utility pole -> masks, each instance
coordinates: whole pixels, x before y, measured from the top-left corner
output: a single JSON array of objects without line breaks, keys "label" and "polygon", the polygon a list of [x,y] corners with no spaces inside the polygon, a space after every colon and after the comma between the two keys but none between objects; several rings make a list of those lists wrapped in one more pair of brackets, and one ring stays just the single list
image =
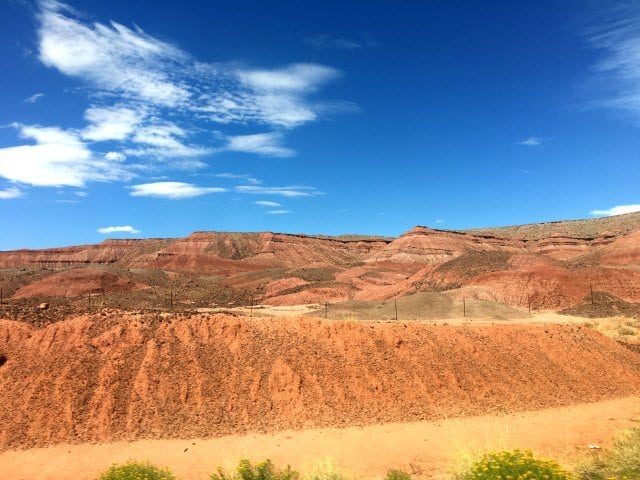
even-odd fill
[{"label": "utility pole", "polygon": [[397,302],[397,298],[394,298],[395,317],[396,322],[398,319],[398,315]]}]

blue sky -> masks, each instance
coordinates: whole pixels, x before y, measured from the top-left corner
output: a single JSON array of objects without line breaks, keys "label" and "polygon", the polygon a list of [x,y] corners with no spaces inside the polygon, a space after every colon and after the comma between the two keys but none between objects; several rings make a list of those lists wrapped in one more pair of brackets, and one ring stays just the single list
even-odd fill
[{"label": "blue sky", "polygon": [[640,209],[640,8],[631,4],[604,10],[601,2],[409,2],[401,6],[388,2],[340,2],[186,1],[32,2],[4,1],[0,22],[0,249],[91,243],[110,237],[180,237],[196,230],[271,231],[337,234],[350,232],[396,235],[418,224],[442,228],[466,228],[607,215]]}]

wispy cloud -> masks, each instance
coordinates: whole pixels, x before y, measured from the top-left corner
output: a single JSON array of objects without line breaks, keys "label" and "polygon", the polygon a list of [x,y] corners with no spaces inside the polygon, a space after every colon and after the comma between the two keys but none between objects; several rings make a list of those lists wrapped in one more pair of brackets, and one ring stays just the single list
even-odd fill
[{"label": "wispy cloud", "polygon": [[186,60],[184,52],[175,47],[150,36],[139,29],[134,30],[113,21],[109,26],[99,23],[89,26],[74,18],[76,12],[68,6],[54,0],[41,1],[39,40],[39,59],[46,65],[54,68],[67,75],[80,78],[92,83],[104,92],[142,99],[159,105],[176,106],[186,102],[192,94],[186,87],[174,81],[170,73],[173,68]]},{"label": "wispy cloud", "polygon": [[241,185],[235,187],[235,190],[240,193],[260,195],[271,195],[287,197],[309,197],[323,195],[323,193],[318,191],[315,187],[301,186],[270,187],[266,187],[251,185]]},{"label": "wispy cloud", "polygon": [[103,234],[121,233],[136,234],[141,233],[140,231],[129,225],[124,226],[111,226],[98,228],[96,232]]},{"label": "wispy cloud", "polygon": [[282,206],[279,202],[260,200],[262,201],[259,201],[253,202],[257,205],[267,207],[280,207]]},{"label": "wispy cloud", "polygon": [[291,211],[283,209],[279,209],[277,210],[271,210],[265,211],[266,214],[275,215],[279,215],[291,213],[289,212]]},{"label": "wispy cloud", "polygon": [[636,212],[640,212],[640,204],[632,204],[630,205],[623,205],[615,206],[611,208],[603,210],[593,210],[589,213],[594,216],[612,216],[619,215]]},{"label": "wispy cloud", "polygon": [[12,181],[35,186],[61,186],[82,187],[89,181],[104,181],[129,178],[130,176],[122,167],[121,162],[111,160],[105,157],[97,158],[92,153],[74,132],[65,130],[55,127],[45,127],[14,124],[23,139],[35,140],[35,145],[23,145],[0,149],[0,176]]},{"label": "wispy cloud", "polygon": [[241,135],[228,137],[228,142],[225,150],[237,152],[241,152],[257,154],[262,156],[281,157],[290,157],[295,155],[295,151],[289,148],[282,146],[282,134],[278,132],[265,133],[248,135]]},{"label": "wispy cloud", "polygon": [[342,50],[358,50],[367,47],[372,47],[377,45],[377,42],[370,39],[365,39],[357,40],[352,38],[333,36],[324,34],[320,34],[306,38],[305,42],[319,50],[327,49]]},{"label": "wispy cloud", "polygon": [[187,144],[184,140],[188,135],[187,131],[174,123],[168,122],[152,124],[135,130],[132,140],[141,147],[130,148],[124,151],[129,155],[136,156],[150,156],[158,158],[173,157],[195,157],[204,155],[213,151],[209,148]]},{"label": "wispy cloud", "polygon": [[24,100],[25,103],[30,103],[32,104],[36,102],[41,98],[45,96],[45,94],[43,93],[36,93],[25,99]]},{"label": "wispy cloud", "polygon": [[212,174],[213,177],[218,178],[237,180],[241,180],[243,182],[256,185],[263,182],[259,179],[255,178],[250,175],[246,174],[222,173]]},{"label": "wispy cloud", "polygon": [[[0,149],[0,177],[20,185],[84,187],[89,182],[126,180],[136,176],[157,175],[158,170],[194,169],[206,167],[205,157],[224,151],[243,152],[260,156],[287,157],[295,155],[295,151],[284,145],[283,129],[290,129],[316,120],[330,113],[353,108],[348,102],[318,101],[315,97],[324,86],[340,77],[341,73],[332,67],[311,63],[294,63],[282,66],[258,68],[229,62],[205,63],[173,44],[150,35],[137,26],[131,27],[112,21],[105,23],[87,21],[87,16],[56,0],[38,0],[38,58],[44,65],[82,82],[92,105],[84,113],[85,126],[71,130],[56,126],[16,125],[21,137],[35,142]],[[232,123],[264,130],[265,126],[274,131],[241,135],[221,134],[204,140],[202,135],[213,122],[223,126]],[[216,187],[192,187],[196,190],[186,190],[172,198],[186,198],[196,192],[212,193]],[[267,194],[309,196],[318,192],[285,189]],[[247,176],[243,181],[250,186],[260,182]],[[107,152],[99,147],[101,142],[110,142]],[[25,101],[36,101],[42,94],[37,93]]]},{"label": "wispy cloud", "polygon": [[517,142],[518,145],[527,146],[538,146],[542,144],[544,140],[540,137],[529,137],[521,141]]},{"label": "wispy cloud", "polygon": [[324,84],[337,78],[340,72],[330,67],[314,64],[295,64],[273,69],[238,68],[222,64],[208,64],[200,62],[178,47],[148,35],[139,28],[132,29],[115,22],[88,25],[82,22],[71,8],[53,0],[41,1],[39,55],[44,64],[70,76],[79,78],[93,85],[104,95],[139,101],[158,107],[178,108],[221,123],[235,122],[239,123],[258,122],[290,128],[316,119],[321,106],[307,100],[307,95],[316,91]]},{"label": "wispy cloud", "polygon": [[23,193],[19,188],[15,187],[10,187],[0,191],[0,200],[4,200],[15,199],[20,197],[23,196]]},{"label": "wispy cloud", "polygon": [[588,34],[591,45],[602,52],[602,57],[598,63],[593,66],[593,70],[597,84],[605,89],[593,104],[629,112],[635,116],[640,118],[640,7],[637,2],[623,3],[617,5],[606,14],[607,18],[596,27],[591,29]]},{"label": "wispy cloud", "polygon": [[225,192],[226,188],[214,187],[203,187],[188,183],[178,182],[154,182],[152,183],[141,184],[130,186],[131,191],[130,195],[136,197],[151,197],[171,199],[182,199],[200,196],[207,194]]}]

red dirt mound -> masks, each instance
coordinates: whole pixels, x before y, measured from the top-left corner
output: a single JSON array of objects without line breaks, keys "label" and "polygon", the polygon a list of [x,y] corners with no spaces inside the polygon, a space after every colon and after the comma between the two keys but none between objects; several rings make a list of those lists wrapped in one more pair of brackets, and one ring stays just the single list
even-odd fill
[{"label": "red dirt mound", "polygon": [[53,297],[57,296],[68,297],[73,297],[91,293],[101,293],[128,292],[147,288],[146,286],[129,280],[116,274],[102,270],[90,268],[68,270],[53,274],[20,288],[14,295],[14,299],[37,297]]},{"label": "red dirt mound", "polygon": [[79,317],[37,329],[24,323],[0,320],[0,352],[7,360],[0,368],[0,389],[3,393],[0,411],[0,448],[23,447],[56,443],[143,438],[191,438],[260,430],[418,420],[468,414],[542,408],[640,393],[640,355],[587,328],[563,326],[515,326],[454,327],[419,324],[330,322],[307,318],[258,320],[216,315],[159,317],[131,316],[117,312],[109,316]]}]

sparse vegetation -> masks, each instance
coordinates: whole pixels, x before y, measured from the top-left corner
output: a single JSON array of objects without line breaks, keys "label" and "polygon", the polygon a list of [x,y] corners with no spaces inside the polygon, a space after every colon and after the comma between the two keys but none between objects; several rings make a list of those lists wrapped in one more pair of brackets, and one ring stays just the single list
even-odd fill
[{"label": "sparse vegetation", "polygon": [[518,480],[572,480],[571,474],[563,469],[554,461],[536,458],[531,451],[512,450],[486,454],[464,471],[457,475],[457,480],[503,480],[507,479]]},{"label": "sparse vegetation", "polygon": [[[616,439],[611,450],[596,454],[587,462],[572,472],[565,470],[555,460],[537,458],[531,450],[508,450],[484,454],[453,476],[456,480],[640,480],[640,428],[635,428],[625,432]],[[333,465],[325,462],[321,463],[310,473],[303,475],[289,466],[280,470],[269,460],[253,463],[247,459],[242,459],[234,472],[229,473],[220,468],[210,476],[210,480],[350,480],[348,476],[335,469]],[[149,463],[131,462],[121,465],[114,465],[99,476],[98,480],[177,480],[170,470],[157,467]],[[411,474],[399,469],[389,469],[384,476],[384,480],[412,480]]]},{"label": "sparse vegetation", "polygon": [[130,462],[122,465],[114,465],[100,475],[99,480],[176,480],[176,478],[170,470],[157,467],[147,462],[142,463],[138,462]]},{"label": "sparse vegetation", "polygon": [[632,336],[636,334],[636,330],[630,327],[626,326],[621,326],[618,330],[618,334],[624,336]]},{"label": "sparse vegetation", "polygon": [[634,428],[624,433],[614,442],[614,446],[612,450],[595,456],[591,461],[577,470],[579,480],[631,480],[640,478],[640,428]]},{"label": "sparse vegetation", "polygon": [[327,462],[322,462],[311,473],[304,475],[304,480],[348,480],[347,476],[335,469],[335,468],[331,463]]},{"label": "sparse vegetation", "polygon": [[266,460],[255,464],[251,463],[248,459],[242,459],[234,473],[228,473],[219,467],[217,473],[213,473],[210,477],[211,480],[300,480],[300,474],[288,466],[284,469],[278,470],[270,460]]},{"label": "sparse vegetation", "polygon": [[411,476],[407,473],[401,470],[395,469],[390,469],[386,474],[384,480],[411,480]]}]

